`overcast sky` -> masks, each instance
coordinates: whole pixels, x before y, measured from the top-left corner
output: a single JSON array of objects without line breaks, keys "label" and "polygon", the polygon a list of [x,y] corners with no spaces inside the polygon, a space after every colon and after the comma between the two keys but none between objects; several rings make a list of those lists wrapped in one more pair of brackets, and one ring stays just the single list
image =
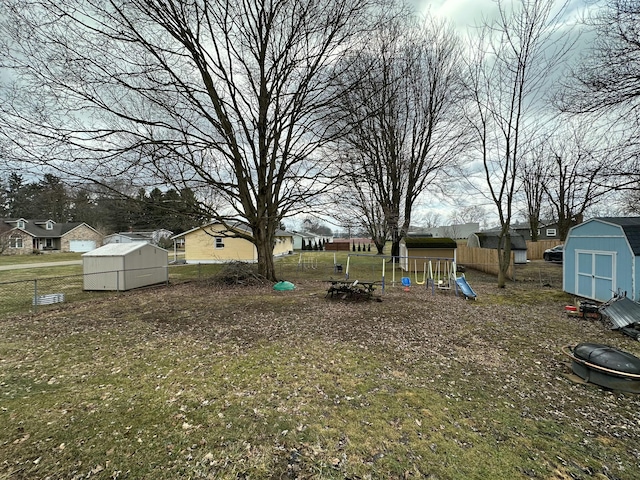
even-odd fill
[{"label": "overcast sky", "polygon": [[[438,16],[449,19],[459,30],[464,31],[468,27],[478,23],[485,17],[490,17],[497,11],[496,0],[410,0],[415,6],[417,11],[422,12],[430,11]],[[568,4],[565,21],[573,22],[585,12],[587,0],[566,0]],[[511,0],[503,0],[504,5],[508,5]],[[559,5],[565,2],[562,0],[557,0]],[[593,5],[595,1],[591,0],[588,2]]]},{"label": "overcast sky", "polygon": [[[441,17],[453,23],[463,42],[473,31],[472,27],[481,24],[483,19],[490,19],[496,15],[497,11],[496,0],[409,0],[418,12],[425,13],[429,11],[437,17]],[[586,15],[588,7],[595,8],[598,4],[593,0],[557,0],[558,9],[567,1],[567,6],[565,14],[561,20],[566,27],[570,28]],[[460,197],[460,192],[453,192],[449,198],[439,198],[438,194],[434,192],[429,197],[429,201],[425,204],[423,198],[420,206],[416,210],[415,214],[417,218],[423,209],[435,211],[440,214],[444,221],[455,209],[450,205],[450,199]],[[490,222],[495,220],[495,207],[486,199],[469,195],[464,195],[466,200],[457,199],[461,206],[476,204],[486,208]],[[577,59],[579,55],[585,52],[588,45],[589,35],[584,35],[573,51],[573,58]],[[512,3],[517,4],[522,0],[502,0],[503,5],[508,6]],[[520,219],[518,214],[516,219]]]}]

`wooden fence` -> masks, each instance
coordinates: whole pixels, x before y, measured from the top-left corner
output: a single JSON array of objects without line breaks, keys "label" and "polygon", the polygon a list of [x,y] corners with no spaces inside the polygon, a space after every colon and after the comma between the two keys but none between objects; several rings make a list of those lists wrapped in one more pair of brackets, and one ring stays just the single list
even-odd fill
[{"label": "wooden fence", "polygon": [[[456,251],[457,263],[489,274],[497,275],[499,269],[497,251],[498,250],[474,247],[468,247],[465,245],[458,244]],[[539,260],[543,259],[544,251],[557,245],[562,242],[552,239],[550,240],[542,240],[535,242],[527,241],[527,260]],[[512,251],[510,265],[506,276],[510,279],[514,280],[514,255]]]},{"label": "wooden fence", "polygon": [[[489,274],[498,275],[499,271],[497,250],[491,249],[458,245],[456,251],[457,263],[466,267],[472,268]],[[512,279],[514,274],[514,254],[512,251],[511,256],[510,265],[506,275],[507,278]]]},{"label": "wooden fence", "polygon": [[349,251],[351,250],[351,246],[350,242],[330,242],[332,243],[327,243],[324,245],[325,251]]},{"label": "wooden fence", "polygon": [[551,239],[549,240],[540,240],[536,242],[526,241],[527,247],[527,260],[539,260],[543,259],[544,251],[564,242],[557,239]]}]

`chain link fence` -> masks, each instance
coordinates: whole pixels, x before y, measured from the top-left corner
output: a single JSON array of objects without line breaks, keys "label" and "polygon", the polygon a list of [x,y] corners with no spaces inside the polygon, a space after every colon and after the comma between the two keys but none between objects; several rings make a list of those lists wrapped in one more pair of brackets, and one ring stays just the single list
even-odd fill
[{"label": "chain link fence", "polygon": [[[221,264],[177,264],[166,267],[143,268],[125,271],[110,271],[97,273],[62,276],[39,277],[35,279],[0,282],[0,315],[8,314],[37,313],[54,307],[59,304],[101,298],[117,297],[125,291],[148,286],[157,288],[190,281],[209,281],[221,272],[225,265]],[[281,259],[275,265],[277,279],[294,283],[307,280],[324,281],[346,279],[348,267],[348,278],[361,281],[381,283],[383,274],[386,288],[401,287],[402,277],[408,276],[413,283],[420,284],[425,280],[425,272],[404,272],[399,266],[383,258],[371,257],[354,257],[348,266],[345,258],[338,262],[330,257],[317,255],[302,255]],[[532,264],[517,266],[515,275],[518,283],[526,283],[535,288],[562,288],[562,267],[557,265],[547,265],[545,261]],[[472,281],[485,281],[484,276],[493,281],[490,276],[475,271]]]},{"label": "chain link fence", "polygon": [[143,268],[124,271],[118,270],[94,273],[59,276],[39,277],[34,279],[0,282],[0,315],[12,313],[38,313],[58,304],[100,298],[115,297],[125,291],[148,286],[161,287],[183,282],[203,279],[215,275],[220,267],[215,265],[171,265],[166,267]]}]

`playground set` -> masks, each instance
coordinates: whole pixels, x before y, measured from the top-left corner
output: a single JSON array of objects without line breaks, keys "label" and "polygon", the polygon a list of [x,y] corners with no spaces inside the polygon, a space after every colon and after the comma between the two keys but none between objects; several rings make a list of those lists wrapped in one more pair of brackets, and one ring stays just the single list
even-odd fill
[{"label": "playground set", "polygon": [[[432,296],[438,290],[453,290],[456,295],[460,294],[466,299],[476,299],[477,295],[466,280],[464,273],[457,275],[456,263],[453,258],[406,257],[377,256],[376,258],[381,260],[381,278],[379,282],[366,282],[380,284],[382,293],[389,284],[394,287],[398,285],[403,287],[404,291],[409,291],[413,285],[417,287],[431,288]],[[358,257],[365,256],[370,260],[372,255],[348,254],[344,272],[345,278],[343,283],[347,284],[350,279],[350,270],[357,261]],[[396,266],[401,266],[403,270],[403,276],[396,280]],[[391,263],[391,279],[386,276],[387,263]],[[341,265],[336,264],[334,259],[334,272],[342,271]]]}]

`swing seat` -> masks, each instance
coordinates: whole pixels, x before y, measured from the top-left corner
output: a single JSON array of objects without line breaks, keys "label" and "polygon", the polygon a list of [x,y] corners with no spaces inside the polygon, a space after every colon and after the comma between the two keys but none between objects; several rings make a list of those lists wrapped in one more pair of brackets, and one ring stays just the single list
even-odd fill
[{"label": "swing seat", "polygon": [[409,277],[402,277],[401,281],[402,285],[406,287],[410,287],[411,285],[411,281]]}]

